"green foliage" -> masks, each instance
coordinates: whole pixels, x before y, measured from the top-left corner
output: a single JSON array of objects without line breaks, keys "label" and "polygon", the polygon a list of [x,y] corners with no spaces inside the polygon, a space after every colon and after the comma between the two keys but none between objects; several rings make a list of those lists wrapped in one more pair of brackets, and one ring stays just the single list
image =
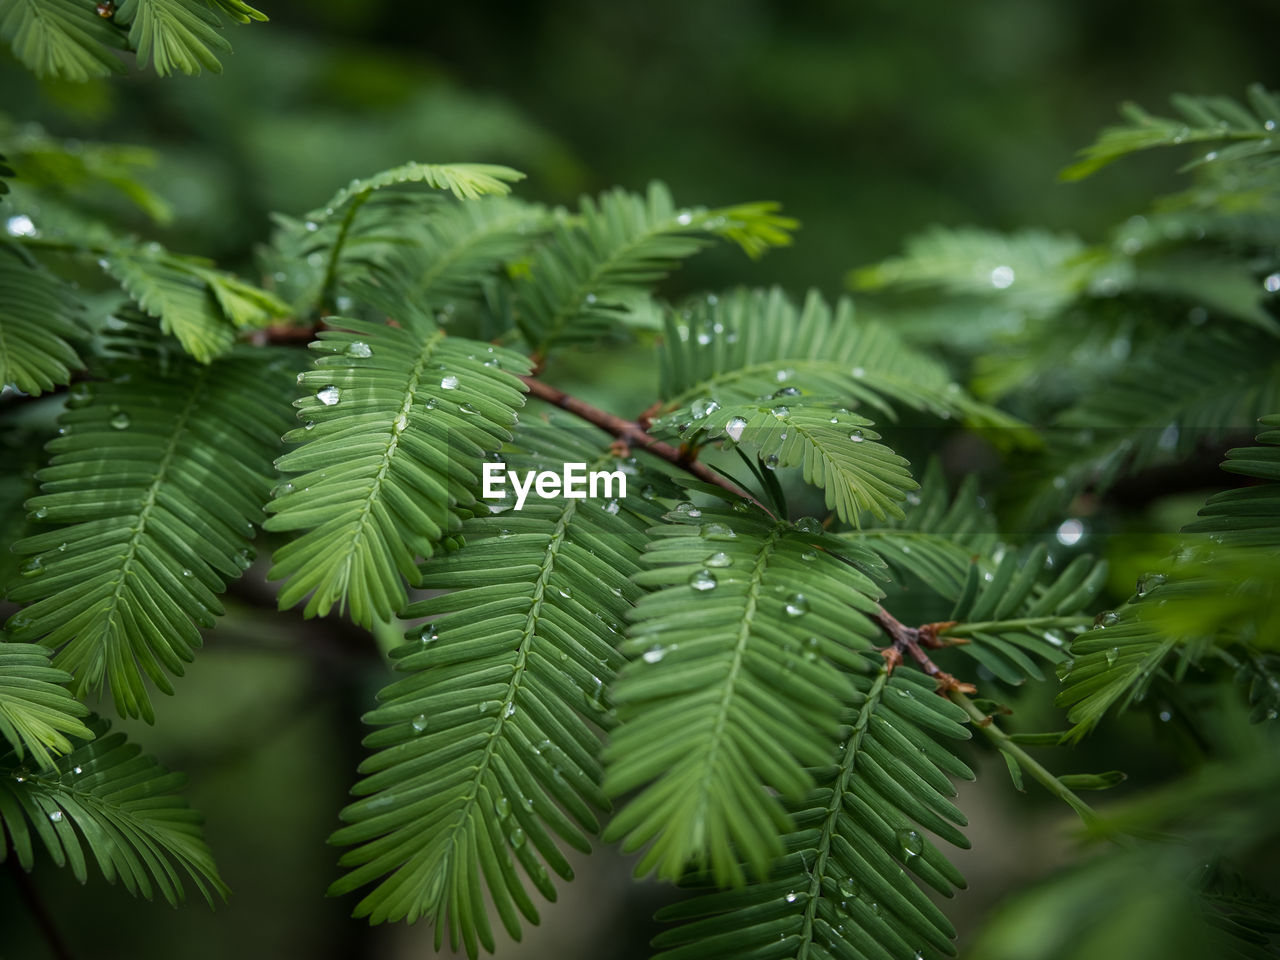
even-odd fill
[{"label": "green foliage", "polygon": [[425,317],[405,312],[401,327],[330,318],[335,329],[325,330],[311,347],[322,355],[298,380],[314,392],[295,402],[304,424],[285,438],[303,444],[277,461],[279,469],[295,478],[278,488],[266,529],[306,532],[275,552],[272,579],[289,578],[280,591],[280,606],[292,606],[310,593],[305,615],[323,615],[350,602],[352,619],[363,625],[388,618],[407,601],[402,578],[419,585],[415,557],[429,557],[442,538],[457,533],[466,511],[474,504],[484,455],[509,440],[523,396],[517,375],[529,371],[527,359],[510,351],[469,340],[449,337]]},{"label": "green foliage", "polygon": [[[568,880],[573,872],[553,836],[585,853],[608,801],[601,787],[599,728],[612,726],[606,691],[624,660],[613,641],[640,589],[629,577],[639,570],[646,529],[660,514],[655,502],[635,497],[626,507],[564,498],[533,503],[520,513],[481,514],[463,525],[467,550],[434,558],[422,566],[422,586],[441,593],[408,606],[405,616],[431,618],[392,654],[404,676],[379,693],[380,706],[365,719],[381,728],[365,740],[376,751],[362,766],[357,800],[342,812],[346,825],[332,842],[359,846],[341,859],[352,871],[330,888],[337,895],[379,881],[355,911],[375,922],[425,916],[436,920],[438,946],[448,926],[452,946],[494,948],[481,882],[509,933],[519,938],[521,915],[535,924],[539,918],[520,873],[550,901],[557,896],[546,867]],[[545,423],[530,419],[521,424],[506,462],[517,469],[551,469],[566,461],[588,462],[593,469],[631,468],[607,452],[607,436],[573,429],[561,418]]]},{"label": "green foliage", "polygon": [[89,853],[108,883],[119,882],[132,894],[151,900],[157,891],[172,906],[185,899],[185,882],[190,881],[210,905],[228,892],[218,875],[210,850],[202,839],[201,819],[177,792],[186,779],[180,774],[170,773],[119,733],[109,733],[109,723],[96,718],[91,728],[94,739],[57,760],[52,769],[33,771],[20,764],[12,753],[0,758],[0,863],[13,853],[22,869],[32,870],[37,839],[55,865],[67,867],[81,884],[87,881]]},{"label": "green foliage", "polygon": [[683,925],[660,933],[654,942],[661,960],[769,955],[865,958],[954,956],[954,928],[902,867],[946,898],[965,885],[963,878],[922,830],[926,827],[955,845],[968,848],[968,842],[953,824],[966,822],[948,798],[956,796],[949,778],[973,779],[973,773],[938,738],[967,739],[963,712],[931,693],[927,684],[901,673],[872,672],[868,661],[854,656],[859,669],[840,716],[842,742],[815,775],[818,785],[801,800],[790,804],[795,827],[782,838],[786,851],[771,864],[767,877],[743,889],[703,894],[661,910],[658,919]]},{"label": "green foliage", "polygon": [[126,69],[114,51],[125,49],[135,51],[141,65],[150,64],[161,77],[172,73],[197,74],[203,68],[220,73],[219,55],[231,52],[230,44],[221,33],[222,22],[218,12],[238,22],[265,21],[267,16],[239,0],[122,0],[117,4],[96,5],[78,0],[4,0],[0,5],[0,33],[18,59],[38,75],[80,82]]},{"label": "green foliage", "polygon": [[[1258,812],[1275,787],[1274,724],[1280,705],[1280,384],[1274,294],[1280,291],[1280,181],[1268,136],[1275,98],[1255,89],[1250,112],[1217,97],[1178,101],[1188,128],[1140,113],[1089,151],[1075,176],[1135,150],[1185,139],[1236,141],[1192,167],[1193,185],[1093,244],[1053,231],[930,230],[899,256],[850,275],[862,303],[749,288],[668,300],[664,281],[689,257],[724,239],[753,257],[789,242],[796,223],[768,202],[680,208],[660,182],[551,209],[507,196],[523,174],[500,165],[407,163],[355,181],[304,217],[279,216],[257,263],[268,288],[138,235],[170,211],[137,174],[147,156],[3,126],[6,237],[0,255],[0,351],[6,450],[47,442],[48,463],[0,486],[17,567],[0,661],[0,853],[32,869],[37,843],[83,882],[90,858],[133,893],[178,902],[189,879],[210,902],[225,892],[179,782],[91,714],[87,699],[108,687],[117,713],[155,721],[149,686],[169,693],[224,608],[220,596],[251,564],[259,525],[274,563],[235,599],[370,629],[393,669],[369,714],[368,755],[332,843],[345,848],[331,895],[359,892],[357,918],[434,922],[436,942],[475,956],[540,919],[534,892],[552,901],[596,836],[639,856],[635,871],[699,889],[660,913],[659,957],[923,958],[955,955],[953,925],[925,888],[948,897],[965,882],[937,844],[968,847],[953,780],[974,776],[954,747],[977,730],[994,743],[1019,791],[1036,781],[1121,850],[1062,875],[1056,915],[1031,896],[1025,916],[1086,925],[1113,891],[1214,856],[1214,876],[1166,889],[1192,920],[1187,940],[1258,956],[1271,948],[1266,897],[1230,871],[1272,838]],[[49,75],[80,80],[117,67],[110,49],[131,48],[160,74],[219,68],[222,20],[263,19],[241,0],[128,0],[90,20],[88,4],[4,2],[0,25],[20,58]],[[1092,531],[1126,508],[1108,498],[1155,466],[1192,464],[1208,445],[1232,442],[1262,416],[1265,432],[1224,465],[1250,485],[1214,494],[1130,600],[1100,613],[1109,568],[1084,547],[1133,563]],[[1124,772],[1054,774],[1021,748],[1073,741],[1152,692],[1185,727],[1211,783],[1183,777],[1130,810],[1096,812],[1075,793],[1117,786]],[[522,477],[576,463],[608,474],[616,492],[493,497],[483,467],[496,463]],[[1051,684],[1055,666],[1070,732],[1004,732],[995,721],[1012,686],[1042,691]],[[1032,955],[1017,923],[992,928],[987,956]],[[560,390],[575,380],[640,417],[630,421]],[[1214,816],[1187,830],[1187,852],[1152,835],[1193,820],[1198,801]],[[1228,935],[1200,937],[1205,916]],[[1064,957],[1080,944],[1045,938]]]},{"label": "green foliage", "polygon": [[37,395],[69,382],[73,371],[84,367],[72,342],[81,339],[85,332],[79,320],[79,304],[64,284],[44,270],[34,268],[13,249],[0,249],[0,383],[11,384],[26,393]]},{"label": "green foliage", "polygon": [[1108,128],[1094,144],[1081,151],[1081,159],[1062,173],[1063,179],[1080,179],[1116,160],[1138,151],[1159,147],[1206,143],[1229,144],[1220,151],[1211,151],[1189,165],[1237,160],[1271,152],[1277,149],[1273,135],[1280,120],[1280,99],[1256,83],[1248,89],[1248,107],[1229,97],[1175,95],[1171,102],[1181,116],[1177,118],[1154,117],[1136,104],[1127,103],[1121,108],[1127,124]]},{"label": "green foliage", "polygon": [[[774,794],[796,799],[813,784],[804,767],[823,764],[835,740],[841,700],[850,696],[850,681],[836,666],[862,663],[856,652],[870,647],[878,629],[870,619],[879,590],[865,573],[827,551],[840,545],[821,534],[749,514],[687,507],[671,515],[672,523],[652,529],[645,571],[633,578],[639,586],[658,588],[638,601],[625,651],[634,657],[613,691],[621,722],[608,747],[606,791],[615,796],[644,788],[610,823],[605,839],[623,839],[624,851],[649,845],[636,870],[677,880],[687,866],[709,869],[718,884],[741,884],[740,855],[758,876],[781,849],[780,833],[792,825]],[[846,551],[865,564],[868,554]]]},{"label": "green foliage", "polygon": [[222,608],[216,596],[250,564],[249,541],[270,487],[268,468],[281,428],[281,358],[265,355],[238,356],[203,367],[153,350],[133,360],[117,361],[104,368],[105,377],[78,391],[59,421],[61,435],[49,442],[50,465],[38,473],[43,493],[27,502],[31,518],[47,528],[12,545],[26,560],[8,598],[27,605],[6,625],[15,641],[38,641],[56,650],[53,665],[74,675],[73,692],[80,695],[108,684],[120,713],[154,717],[143,676],[164,692],[173,692],[167,675],[181,675],[201,643],[199,627],[210,627]]},{"label": "green foliage", "polygon": [[94,735],[80,719],[88,715],[89,710],[68,692],[65,685],[73,678],[65,672],[48,666],[49,651],[37,645],[0,642],[0,728],[17,760],[22,761],[29,755],[41,769],[50,769],[54,766],[53,754],[64,754],[72,751],[71,737],[90,740]]}]

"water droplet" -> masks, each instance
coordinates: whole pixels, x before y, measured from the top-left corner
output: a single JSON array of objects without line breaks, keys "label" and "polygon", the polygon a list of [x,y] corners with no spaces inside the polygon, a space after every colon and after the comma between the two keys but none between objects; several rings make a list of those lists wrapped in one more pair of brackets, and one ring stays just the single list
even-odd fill
[{"label": "water droplet", "polygon": [[61,810],[54,810],[48,814],[49,819],[51,822],[58,823],[63,821],[64,816]]},{"label": "water droplet", "polygon": [[1007,265],[1000,265],[993,269],[990,274],[990,282],[992,286],[998,289],[1005,289],[1012,285],[1015,279],[1015,274],[1013,269]]},{"label": "water droplet", "polygon": [[183,568],[180,575],[184,578],[191,578],[193,575],[193,571],[189,568]]},{"label": "water droplet", "polygon": [[806,562],[816,562],[818,555],[816,550],[806,550],[801,553],[801,559]]},{"label": "water droplet", "polygon": [[851,442],[858,443],[863,442],[865,438],[862,430],[856,429],[850,433],[849,438]]},{"label": "water droplet", "polygon": [[419,714],[411,720],[411,728],[415,734],[419,734],[425,731],[429,724],[428,717],[424,714]]},{"label": "water droplet", "polygon": [[508,835],[508,840],[512,847],[517,848],[521,847],[525,844],[526,840],[525,834],[522,828],[516,826]]},{"label": "water droplet", "polygon": [[1065,546],[1073,546],[1080,541],[1084,533],[1084,526],[1079,519],[1067,519],[1060,524],[1056,532],[1056,539]]},{"label": "water droplet", "polygon": [[118,430],[123,430],[129,428],[131,421],[127,413],[122,411],[114,414],[111,418],[109,422],[112,428]]},{"label": "water droplet", "polygon": [[1106,661],[1109,666],[1113,665],[1117,659],[1120,652],[1118,647],[1112,647],[1107,650],[1105,654]]},{"label": "water droplet", "polygon": [[1055,672],[1060,682],[1064,682],[1067,680],[1074,668],[1074,659],[1068,658],[1055,665]]},{"label": "water droplet", "polygon": [[404,431],[407,427],[408,423],[408,418],[406,414],[402,413],[395,418],[393,425],[393,429],[397,434]]},{"label": "water droplet", "polygon": [[566,586],[558,588],[558,592],[561,597],[567,599],[572,598],[572,591],[571,587]]},{"label": "water droplet", "polygon": [[371,357],[372,353],[371,347],[366,343],[362,341],[354,341],[346,348],[345,355],[352,358],[367,358]]},{"label": "water droplet", "polygon": [[74,774],[79,775],[83,773],[82,767],[78,765],[74,766],[72,771]]},{"label": "water droplet", "polygon": [[512,717],[516,713],[517,709],[515,702],[508,701],[503,709],[503,717],[508,718]]},{"label": "water droplet", "polygon": [[617,499],[611,499],[605,503],[602,508],[605,512],[612,515],[616,515],[619,513],[620,507],[619,503]]},{"label": "water droplet", "polygon": [[340,397],[340,391],[337,386],[331,384],[324,387],[316,393],[316,399],[326,406],[336,405],[339,401]]},{"label": "water droplet", "polygon": [[494,802],[494,808],[495,812],[500,819],[505,819],[510,816],[511,807],[509,799],[504,796],[499,796]]},{"label": "water droplet", "polygon": [[644,652],[642,659],[647,663],[652,664],[660,662],[666,654],[666,649],[660,646],[655,646]]},{"label": "water droplet", "polygon": [[656,496],[656,490],[652,484],[645,484],[641,491],[641,497],[645,500],[653,500]]},{"label": "water droplet", "polygon": [[707,567],[722,568],[727,567],[732,565],[733,561],[729,554],[722,551],[718,551],[710,555],[704,559],[704,563]]},{"label": "water droplet", "polygon": [[720,404],[713,399],[701,399],[694,402],[691,407],[691,414],[693,419],[698,420],[702,419],[714,413],[720,409]]},{"label": "water droplet", "polygon": [[784,898],[787,903],[795,903],[798,897],[794,890],[787,893]]},{"label": "water droplet", "polygon": [[923,839],[917,831],[912,829],[899,829],[895,834],[900,854],[907,858],[920,855],[924,847]]},{"label": "water droplet", "polygon": [[314,232],[318,230],[318,225],[316,222],[308,220],[304,225],[306,232]]},{"label": "water droplet", "polygon": [[734,416],[726,423],[725,430],[726,435],[735,443],[739,441],[748,422],[745,418],[738,416]]},{"label": "water droplet", "polygon": [[1164,575],[1157,573],[1148,573],[1139,578],[1136,584],[1136,592],[1138,597],[1143,597],[1150,593],[1164,583],[1167,579]]},{"label": "water droplet", "polygon": [[441,388],[447,390],[453,390],[458,388],[459,380],[457,376],[450,374],[443,377],[440,382]]},{"label": "water droplet", "polygon": [[783,397],[792,397],[800,395],[800,390],[794,387],[785,387],[773,393],[772,398],[775,399]]},{"label": "water droplet", "polygon": [[779,419],[783,419],[789,416],[790,412],[789,408],[784,405],[780,405],[773,407],[771,411],[774,417]]},{"label": "water droplet", "polygon": [[809,611],[809,603],[806,597],[800,593],[794,593],[787,597],[784,607],[784,611],[788,616],[797,617],[804,615]]},{"label": "water droplet", "polygon": [[464,402],[459,405],[458,409],[460,413],[471,415],[477,415],[481,412],[478,409],[468,402]]},{"label": "water droplet", "polygon": [[41,575],[45,572],[42,558],[39,556],[34,556],[19,568],[21,575],[26,578],[33,578]]},{"label": "water droplet", "polygon": [[1265,278],[1263,284],[1266,291],[1272,293],[1280,292],[1280,273],[1272,273]]},{"label": "water droplet", "polygon": [[767,456],[763,462],[766,469],[775,470],[779,464],[779,458],[775,455],[772,454]]},{"label": "water droplet", "polygon": [[6,219],[6,230],[9,235],[14,236],[22,236],[33,237],[37,235],[37,230],[31,218],[24,214],[17,214]]},{"label": "water droplet", "polygon": [[701,510],[693,506],[693,504],[686,501],[678,504],[674,511],[677,515],[684,516],[694,519],[701,517],[702,514]]},{"label": "water droplet", "polygon": [[48,516],[48,511],[46,507],[40,506],[31,513],[31,517],[34,519],[43,519]]},{"label": "water droplet", "polygon": [[905,699],[914,699],[914,695],[909,689],[902,687],[897,687],[895,690],[896,695]]},{"label": "water droplet", "polygon": [[477,712],[483,715],[488,715],[496,712],[500,705],[498,701],[494,700],[486,700],[480,702],[477,706]]},{"label": "water droplet", "polygon": [[850,899],[858,897],[860,893],[859,887],[852,878],[847,877],[840,880],[838,886],[839,891],[842,896]]},{"label": "water droplet", "polygon": [[684,226],[691,224],[692,220],[692,215],[687,211],[679,213],[675,219],[677,224]]},{"label": "water droplet", "polygon": [[1120,622],[1120,616],[1113,611],[1103,611],[1096,616],[1094,622],[1094,629],[1102,629]]},{"label": "water droplet", "polygon": [[694,589],[698,591],[708,591],[714,589],[717,584],[716,578],[710,570],[706,569],[702,569],[689,576],[688,584]]},{"label": "water droplet", "polygon": [[714,539],[732,539],[736,538],[736,533],[726,524],[717,522],[713,522],[702,525],[700,529],[700,534],[703,538]]}]

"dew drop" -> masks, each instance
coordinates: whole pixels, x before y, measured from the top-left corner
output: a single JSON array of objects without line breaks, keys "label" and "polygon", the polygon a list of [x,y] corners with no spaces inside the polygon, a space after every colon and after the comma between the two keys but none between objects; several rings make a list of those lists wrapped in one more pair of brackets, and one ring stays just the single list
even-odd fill
[{"label": "dew drop", "polygon": [[82,767],[76,764],[72,771],[74,774],[79,775],[83,773]]},{"label": "dew drop", "polygon": [[616,515],[619,513],[620,507],[619,503],[617,499],[611,499],[605,503],[602,508],[605,512],[611,515]]},{"label": "dew drop", "polygon": [[1120,616],[1113,611],[1103,611],[1096,616],[1094,622],[1094,629],[1102,629],[1120,622]]},{"label": "dew drop", "polygon": [[779,458],[775,455],[771,454],[764,459],[764,466],[770,470],[775,470],[779,464]]},{"label": "dew drop", "polygon": [[726,435],[735,443],[739,441],[748,422],[745,418],[738,416],[734,416],[726,423],[725,430]]},{"label": "dew drop", "polygon": [[31,513],[31,517],[34,519],[43,519],[48,516],[48,511],[46,507],[40,506]]},{"label": "dew drop", "polygon": [[340,397],[340,391],[337,386],[331,384],[324,387],[316,393],[316,399],[326,406],[330,406],[338,404]]},{"label": "dew drop", "polygon": [[710,570],[706,569],[701,569],[690,576],[688,582],[689,586],[698,591],[708,591],[714,589],[717,584],[716,578]]},{"label": "dew drop", "polygon": [[1156,573],[1148,573],[1139,578],[1136,584],[1136,592],[1138,597],[1144,597],[1150,593],[1165,582],[1166,578],[1164,575]]},{"label": "dew drop", "polygon": [[1280,273],[1272,273],[1265,278],[1263,282],[1264,288],[1267,292],[1272,293],[1280,292]]},{"label": "dew drop", "polygon": [[1118,658],[1120,652],[1118,647],[1112,647],[1107,650],[1105,654],[1106,661],[1109,666],[1113,665]]},{"label": "dew drop", "polygon": [[458,409],[460,413],[471,415],[477,415],[481,412],[470,403],[464,402],[459,405]]},{"label": "dew drop", "polygon": [[441,389],[452,390],[457,389],[459,385],[459,380],[457,376],[450,374],[443,377],[440,382]]},{"label": "dew drop", "polygon": [[863,442],[865,438],[862,430],[856,429],[850,433],[849,438],[851,442],[858,443]]},{"label": "dew drop", "polygon": [[771,412],[775,418],[783,419],[789,416],[790,412],[788,407],[784,405],[779,405],[772,408]]},{"label": "dew drop", "polygon": [[652,484],[645,484],[641,491],[641,498],[647,500],[653,500],[656,496],[656,491]]},{"label": "dew drop", "polygon": [[736,533],[727,524],[716,522],[712,522],[701,525],[700,532],[701,537],[709,539],[732,539],[736,538]]},{"label": "dew drop", "polygon": [[130,426],[131,420],[127,413],[122,411],[115,414],[111,417],[109,422],[112,428],[118,430],[122,430],[126,429]]},{"label": "dew drop", "polygon": [[787,893],[784,898],[787,903],[795,903],[798,897],[794,890]]},{"label": "dew drop", "polygon": [[655,646],[644,652],[642,658],[646,663],[653,664],[660,662],[666,654],[666,649],[660,646]]},{"label": "dew drop", "polygon": [[923,840],[918,832],[912,829],[899,829],[895,835],[900,853],[906,858],[917,856],[923,851]]},{"label": "dew drop", "polygon": [[1055,535],[1058,542],[1065,546],[1073,546],[1080,541],[1084,533],[1084,525],[1079,519],[1067,519],[1060,524]]},{"label": "dew drop", "polygon": [[714,413],[720,409],[720,404],[713,399],[701,399],[694,402],[691,407],[691,414],[694,420],[698,420],[702,419]]},{"label": "dew drop", "polygon": [[508,701],[503,709],[502,714],[504,718],[510,718],[518,711],[515,703],[511,701]]},{"label": "dew drop", "polygon": [[61,810],[55,810],[50,812],[48,816],[50,821],[56,823],[63,822],[64,816]]},{"label": "dew drop", "polygon": [[678,515],[688,517],[694,519],[701,517],[702,513],[700,509],[696,508],[693,504],[686,501],[677,505],[674,512]]},{"label": "dew drop", "polygon": [[704,559],[704,563],[707,567],[720,568],[731,566],[733,561],[729,554],[722,551],[718,551],[710,555]]},{"label": "dew drop", "polygon": [[36,556],[31,559],[21,566],[20,571],[21,575],[26,578],[31,578],[43,575],[45,571],[43,561],[40,556]]},{"label": "dew drop", "polygon": [[410,724],[412,729],[415,734],[419,734],[425,731],[429,725],[429,721],[425,714],[419,714],[412,719]]},{"label": "dew drop", "polygon": [[362,341],[354,341],[348,345],[345,351],[345,356],[353,358],[367,358],[371,357],[372,353],[371,347],[366,343]]},{"label": "dew drop", "polygon": [[1015,274],[1013,269],[1007,265],[1000,265],[993,269],[990,274],[990,282],[992,286],[998,289],[1005,289],[1012,285],[1015,279]]},{"label": "dew drop", "polygon": [[784,610],[787,615],[793,617],[801,617],[809,611],[809,603],[806,597],[800,593],[794,593],[787,597],[784,607]]},{"label": "dew drop", "polygon": [[1055,672],[1060,682],[1064,682],[1067,680],[1074,668],[1074,659],[1068,658],[1058,663],[1055,667]]},{"label": "dew drop", "polygon": [[511,807],[509,799],[504,796],[499,796],[494,803],[494,808],[495,812],[500,819],[505,819],[510,815]]},{"label": "dew drop", "polygon": [[522,828],[516,826],[508,835],[508,840],[512,847],[519,848],[525,844],[526,840],[525,834]]}]

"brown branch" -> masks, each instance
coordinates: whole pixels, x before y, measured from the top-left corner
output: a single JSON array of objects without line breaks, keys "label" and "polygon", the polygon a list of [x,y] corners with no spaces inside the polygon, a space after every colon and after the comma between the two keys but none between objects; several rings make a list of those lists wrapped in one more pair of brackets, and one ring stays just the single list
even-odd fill
[{"label": "brown branch", "polygon": [[630,446],[638,448],[669,462],[701,480],[725,490],[738,497],[745,498],[776,519],[776,515],[756,498],[713,470],[692,458],[690,451],[672,446],[651,436],[636,422],[627,420],[595,407],[544,382],[532,377],[521,377],[532,395],[599,427]]},{"label": "brown branch", "polygon": [[891,640],[891,645],[881,650],[890,672],[904,660],[904,653],[910,655],[924,672],[936,681],[938,694],[945,696],[954,691],[965,693],[977,693],[974,685],[961,681],[937,667],[923,650],[922,645],[945,645],[938,642],[937,633],[942,624],[928,624],[921,628],[907,627],[882,607],[877,607],[875,619]]}]

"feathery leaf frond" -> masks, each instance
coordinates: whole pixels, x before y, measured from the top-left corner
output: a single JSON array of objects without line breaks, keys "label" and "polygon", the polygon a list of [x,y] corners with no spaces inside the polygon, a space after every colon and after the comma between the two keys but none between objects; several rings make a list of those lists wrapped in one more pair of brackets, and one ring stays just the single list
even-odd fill
[{"label": "feathery leaf frond", "polygon": [[536,250],[528,275],[516,286],[516,317],[522,333],[537,353],[545,353],[553,347],[592,342],[620,328],[637,303],[648,301],[650,288],[682,261],[706,247],[716,237],[731,239],[754,257],[769,247],[788,243],[796,221],[776,214],[776,204],[754,203],[713,210],[702,208],[677,208],[666,186],[655,181],[643,197],[619,189],[603,194],[597,200],[582,198],[578,217],[563,219],[553,230],[550,239]]},{"label": "feathery leaf frond", "polygon": [[1135,597],[1071,644],[1072,664],[1057,702],[1070,708],[1068,716],[1076,724],[1071,734],[1078,738],[1092,729],[1112,706],[1125,707],[1141,694],[1172,652],[1182,654],[1179,673],[1210,645],[1238,646],[1246,650],[1245,665],[1252,664],[1265,681],[1265,663],[1248,655],[1257,647],[1274,649],[1277,614],[1276,582],[1280,580],[1280,481],[1280,415],[1271,414],[1260,420],[1267,429],[1257,437],[1266,446],[1232,449],[1223,469],[1270,482],[1221,493],[1209,498],[1196,521],[1184,528],[1184,543],[1167,564],[1139,580]]},{"label": "feathery leaf frond", "polygon": [[114,52],[126,47],[124,34],[95,13],[93,6],[79,0],[0,0],[0,34],[18,60],[39,76],[78,82],[125,71],[124,63]]},{"label": "feathery leaf frond", "polygon": [[779,288],[764,291],[735,291],[724,296],[694,303],[688,316],[668,314],[659,355],[661,394],[673,408],[708,398],[719,403],[750,402],[786,386],[793,379],[812,394],[872,406],[892,418],[894,403],[948,417],[959,416],[976,425],[1007,427],[1019,425],[1016,420],[967,396],[948,374],[945,367],[915,351],[884,326],[855,318],[851,302],[842,299],[833,312],[816,291],[808,295],[799,311]]},{"label": "feathery leaf frond", "polygon": [[853,680],[855,689],[842,716],[842,741],[827,765],[813,771],[818,786],[801,801],[789,804],[795,827],[783,837],[784,852],[774,861],[766,878],[741,890],[705,894],[660,910],[657,919],[682,924],[655,937],[656,960],[735,960],[744,956],[885,960],[953,956],[955,929],[918,886],[917,879],[948,898],[965,880],[924,833],[926,829],[961,847],[969,844],[955,826],[966,821],[949,799],[956,793],[948,778],[973,779],[973,773],[937,738],[968,739],[963,711],[934,694],[930,681],[902,670],[889,677],[883,668],[873,674],[870,656]]},{"label": "feathery leaf frond", "polygon": [[871,429],[873,422],[825,400],[804,396],[797,388],[786,388],[754,403],[731,403],[723,407],[705,401],[677,411],[670,418],[683,441],[697,443],[722,439],[755,454],[768,470],[802,466],[804,480],[824,490],[827,505],[843,521],[857,526],[863,511],[880,518],[903,515],[899,502],[918,485],[912,477],[906,460],[878,441],[880,435]]},{"label": "feathery leaf frond", "polygon": [[114,21],[128,28],[129,46],[136,51],[140,65],[150,63],[161,77],[178,71],[188,75],[198,74],[204,68],[218,74],[222,69],[218,55],[231,52],[231,45],[221,32],[222,22],[215,11],[219,10],[240,23],[266,19],[265,15],[238,0],[122,0],[114,15]]},{"label": "feathery leaf frond", "polygon": [[[668,516],[672,522],[653,528],[645,562],[651,568],[633,577],[640,586],[657,588],[639,600],[624,651],[633,656],[612,692],[621,721],[606,751],[606,791],[611,797],[641,790],[607,827],[606,840],[622,839],[626,852],[648,846],[636,869],[639,876],[651,871],[676,880],[690,867],[707,868],[720,884],[742,884],[741,857],[759,877],[780,849],[778,836],[792,821],[771,791],[796,799],[813,786],[805,767],[826,763],[835,740],[841,699],[851,695],[851,681],[836,665],[857,668],[879,633],[872,620],[880,590],[854,563],[877,565],[874,555],[821,534],[735,511],[687,507]],[[843,563],[830,549],[852,559]]]},{"label": "feathery leaf frond", "polygon": [[[380,693],[381,705],[365,718],[382,728],[365,739],[377,751],[361,766],[362,779],[333,843],[360,845],[341,859],[352,871],[329,890],[336,895],[379,881],[355,910],[375,922],[425,916],[435,919],[439,944],[446,930],[474,956],[479,945],[494,949],[482,883],[511,936],[520,937],[520,915],[536,923],[537,913],[515,864],[550,901],[556,892],[543,861],[566,880],[573,874],[553,836],[584,852],[607,800],[600,788],[598,727],[611,725],[606,689],[623,660],[615,645],[622,621],[640,590],[627,579],[638,570],[647,528],[662,510],[653,500],[634,496],[606,502],[568,498],[532,501],[520,511],[478,515],[463,526],[466,549],[433,558],[423,566],[422,587],[445,592],[410,605],[405,616],[432,618],[392,655],[403,676]],[[544,425],[526,418],[506,459],[510,470],[555,469],[565,462],[582,462],[597,470],[633,469],[609,453],[605,434],[570,426],[562,419]]]},{"label": "feathery leaf frond", "polygon": [[17,762],[13,753],[0,757],[0,862],[6,860],[12,848],[19,864],[29,872],[35,863],[35,839],[39,840],[57,866],[68,866],[81,883],[87,882],[89,853],[108,883],[120,882],[129,893],[151,900],[157,891],[172,906],[185,899],[185,881],[190,881],[209,903],[227,894],[202,835],[201,818],[177,791],[186,782],[182,774],[170,773],[119,732],[110,734],[108,722],[96,718],[90,725],[95,739],[57,760],[53,770],[33,772]]},{"label": "feathery leaf frond", "polygon": [[336,604],[363,625],[388,618],[407,601],[404,580],[418,584],[417,557],[430,557],[441,538],[456,533],[479,488],[482,455],[505,444],[525,396],[517,375],[529,372],[528,359],[507,350],[446,334],[423,316],[402,317],[402,327],[334,318],[311,347],[322,356],[298,379],[313,392],[295,403],[305,424],[285,437],[303,444],[280,459],[277,467],[294,478],[277,490],[265,528],[275,531],[304,531],[276,551],[270,578],[287,580],[278,593],[282,610],[310,595],[304,614],[325,616]]},{"label": "feathery leaf frond", "polygon": [[44,270],[25,262],[7,248],[0,248],[0,385],[13,385],[25,393],[37,395],[69,382],[73,370],[83,369],[83,364],[72,342],[83,338],[86,332],[79,321],[80,305],[67,286]]},{"label": "feathery leaf frond", "polygon": [[221,608],[216,595],[249,564],[249,541],[270,487],[268,468],[282,429],[281,359],[258,352],[205,366],[173,358],[160,370],[154,356],[115,364],[60,416],[60,435],[49,443],[50,465],[38,473],[43,493],[27,502],[31,518],[59,526],[19,541],[12,549],[29,557],[8,598],[27,605],[10,619],[8,628],[15,640],[38,641],[58,651],[52,663],[76,676],[72,690],[78,694],[108,683],[120,713],[153,717],[144,675],[161,691],[172,693],[166,673],[180,676],[201,640],[198,627],[210,627]]},{"label": "feathery leaf frond", "polygon": [[42,770],[53,767],[53,754],[67,754],[74,748],[68,738],[92,739],[94,733],[81,721],[90,711],[67,692],[66,686],[72,676],[49,665],[50,650],[40,645],[5,642],[4,635],[0,632],[0,730],[18,761],[24,760],[28,754]]},{"label": "feathery leaf frond", "polygon": [[1128,123],[1106,129],[1095,143],[1081,151],[1079,160],[1061,173],[1062,180],[1078,180],[1127,155],[1151,148],[1186,144],[1225,143],[1230,145],[1214,151],[1187,165],[1229,161],[1276,151],[1280,146],[1275,134],[1280,120],[1280,97],[1255,83],[1248,90],[1248,108],[1230,97],[1174,95],[1170,101],[1181,116],[1173,119],[1151,115],[1134,103],[1123,104],[1121,111]]}]

